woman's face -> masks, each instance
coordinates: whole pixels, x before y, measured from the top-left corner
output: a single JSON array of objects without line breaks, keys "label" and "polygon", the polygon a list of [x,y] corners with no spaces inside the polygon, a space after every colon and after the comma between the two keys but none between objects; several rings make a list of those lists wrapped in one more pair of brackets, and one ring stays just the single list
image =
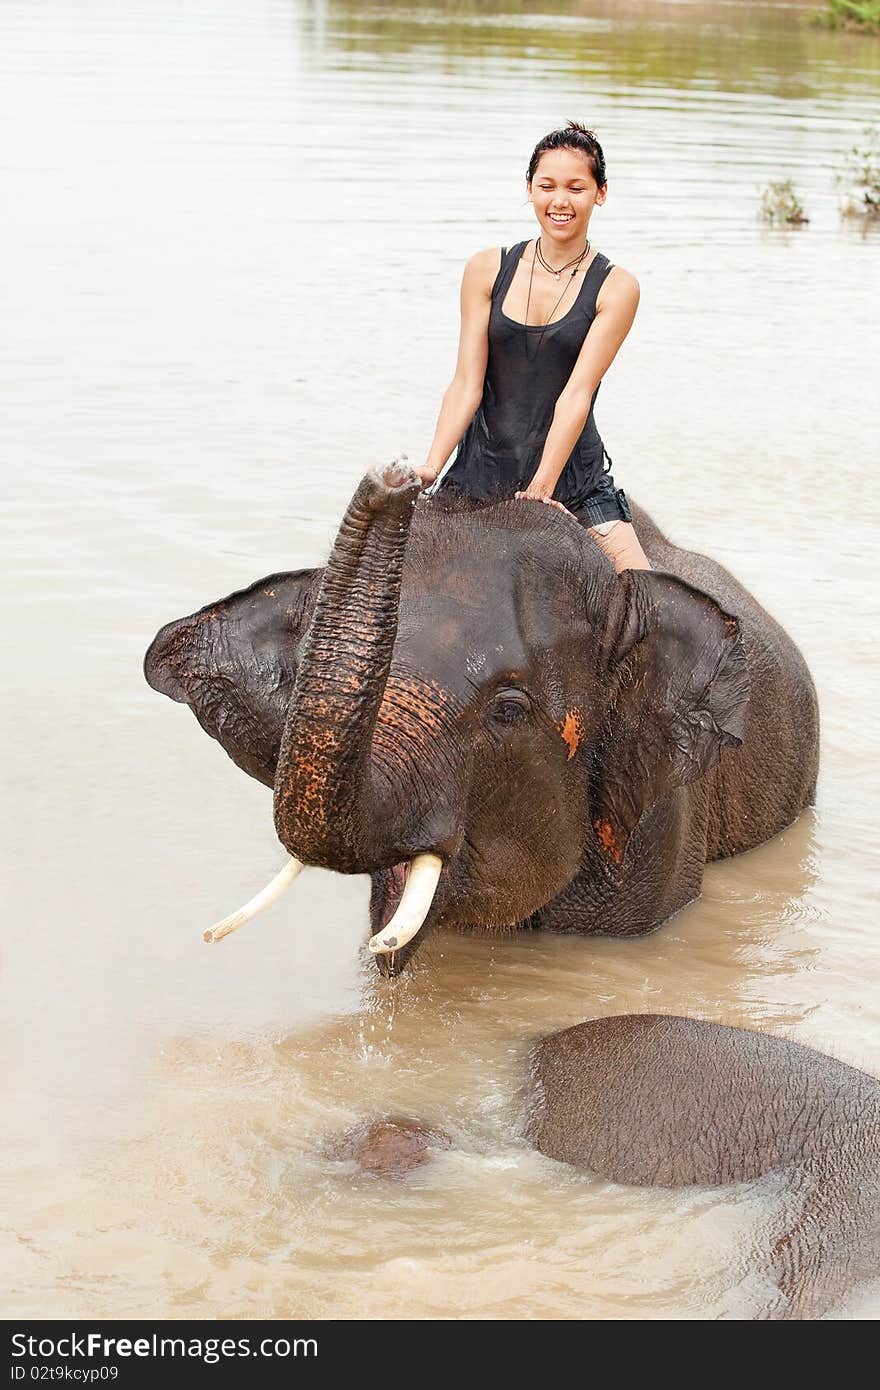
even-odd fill
[{"label": "woman's face", "polygon": [[570,246],[584,243],[593,208],[604,203],[608,186],[598,187],[588,157],[581,151],[563,148],[542,153],[532,180],[526,187],[544,238],[551,244]]}]

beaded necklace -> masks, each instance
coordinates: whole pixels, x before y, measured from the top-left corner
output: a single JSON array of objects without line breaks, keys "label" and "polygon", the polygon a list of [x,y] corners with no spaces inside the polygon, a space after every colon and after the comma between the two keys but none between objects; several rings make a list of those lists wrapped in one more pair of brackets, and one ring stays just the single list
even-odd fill
[{"label": "beaded necklace", "polygon": [[[540,249],[540,236],[535,243],[530,273],[523,335],[525,353],[528,360],[535,361],[540,351],[546,331],[571,284],[583,260],[589,252],[592,243],[587,239],[583,251],[575,258],[557,271],[546,263]],[[529,347],[528,320],[531,293],[536,259],[539,259],[543,267],[560,279],[562,272],[573,266],[570,276],[543,326],[534,352],[529,352]]]}]

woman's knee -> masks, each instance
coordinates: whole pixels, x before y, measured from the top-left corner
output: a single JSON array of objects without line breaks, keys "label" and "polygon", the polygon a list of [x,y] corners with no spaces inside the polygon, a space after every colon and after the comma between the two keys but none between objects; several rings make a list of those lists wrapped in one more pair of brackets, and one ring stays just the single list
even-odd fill
[{"label": "woman's knee", "polygon": [[589,528],[589,532],[605,555],[614,565],[616,570],[620,572],[625,569],[650,569],[651,565],[638,539],[634,526],[630,522],[614,521]]}]

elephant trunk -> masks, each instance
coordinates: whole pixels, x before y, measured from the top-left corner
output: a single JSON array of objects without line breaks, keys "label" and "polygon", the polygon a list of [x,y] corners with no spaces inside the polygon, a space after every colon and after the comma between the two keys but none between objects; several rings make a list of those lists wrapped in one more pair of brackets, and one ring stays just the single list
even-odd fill
[{"label": "elephant trunk", "polygon": [[419,489],[419,480],[408,466],[393,464],[381,474],[372,471],[363,478],[343,519],[326,569],[302,655],[282,739],[275,781],[274,811],[277,834],[289,852],[306,862],[343,872],[364,872],[378,866],[383,854],[381,823],[372,786],[371,755],[373,736],[389,672],[397,629],[402,568],[411,519]]}]

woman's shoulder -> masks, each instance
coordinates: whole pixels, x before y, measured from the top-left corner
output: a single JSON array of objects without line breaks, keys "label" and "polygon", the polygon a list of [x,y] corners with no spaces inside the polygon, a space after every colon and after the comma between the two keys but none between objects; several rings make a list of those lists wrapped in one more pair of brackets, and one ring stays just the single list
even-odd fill
[{"label": "woman's shoulder", "polygon": [[609,262],[610,267],[606,274],[599,292],[598,300],[607,302],[612,300],[638,303],[640,292],[639,282],[634,274],[619,265]]},{"label": "woman's shoulder", "polygon": [[[464,268],[463,285],[481,289],[489,296],[492,292],[493,288],[500,271],[504,255],[517,247],[502,247],[496,246],[475,252],[467,261]],[[522,242],[519,246],[521,250],[528,243]]]},{"label": "woman's shoulder", "polygon": [[501,248],[496,247],[477,252],[470,257],[465,264],[461,287],[463,300],[476,304],[491,298],[493,288],[499,272],[501,257]]},{"label": "woman's shoulder", "polygon": [[493,281],[500,267],[502,248],[497,246],[478,251],[471,255],[465,263],[464,272],[465,276],[474,279],[490,277]]}]

